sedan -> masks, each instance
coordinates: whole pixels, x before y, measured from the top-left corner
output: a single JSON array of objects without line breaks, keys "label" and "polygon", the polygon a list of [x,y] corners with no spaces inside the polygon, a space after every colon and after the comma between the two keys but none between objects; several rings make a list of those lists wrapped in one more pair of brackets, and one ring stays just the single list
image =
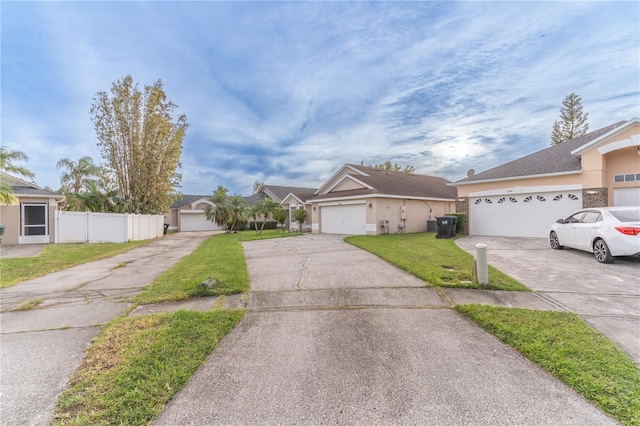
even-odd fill
[{"label": "sedan", "polygon": [[606,207],[582,209],[565,219],[560,219],[553,224],[549,232],[549,241],[552,249],[561,249],[565,247],[569,247],[593,253],[596,259],[602,263],[613,263],[615,256],[632,256],[640,254],[640,207]]}]

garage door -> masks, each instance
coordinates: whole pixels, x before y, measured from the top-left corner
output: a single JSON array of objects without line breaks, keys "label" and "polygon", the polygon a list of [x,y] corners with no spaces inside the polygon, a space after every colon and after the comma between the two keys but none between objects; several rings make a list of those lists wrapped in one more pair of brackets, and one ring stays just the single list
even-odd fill
[{"label": "garage door", "polygon": [[354,205],[330,206],[321,207],[321,233],[337,234],[362,235],[366,235],[366,215],[365,204],[358,204]]},{"label": "garage door", "polygon": [[620,188],[614,189],[614,206],[640,206],[640,187],[636,187],[632,188]]},{"label": "garage door", "polygon": [[551,225],[558,219],[567,217],[577,210],[582,209],[581,191],[569,191],[565,192],[550,193],[552,192],[479,197],[470,197],[471,235],[478,235],[538,237],[546,237]]},{"label": "garage door", "polygon": [[209,231],[220,230],[221,228],[211,221],[207,220],[203,212],[191,213],[181,212],[180,227],[180,232]]}]

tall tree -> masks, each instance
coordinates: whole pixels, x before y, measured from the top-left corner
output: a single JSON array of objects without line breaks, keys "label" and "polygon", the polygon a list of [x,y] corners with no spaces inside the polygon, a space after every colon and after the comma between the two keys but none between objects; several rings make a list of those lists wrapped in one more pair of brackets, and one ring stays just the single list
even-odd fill
[{"label": "tall tree", "polygon": [[80,158],[77,162],[65,158],[58,160],[57,167],[60,169],[66,169],[62,174],[60,180],[63,192],[70,192],[77,193],[88,190],[91,185],[96,183],[96,179],[100,176],[100,168],[98,165],[94,164],[92,158],[88,156],[85,156]]},{"label": "tall tree", "polygon": [[[0,171],[10,174],[32,179],[35,177],[34,173],[27,169],[28,168],[13,163],[16,161],[24,161],[28,160],[28,156],[20,150],[7,150],[4,146],[0,146]],[[11,204],[15,199],[12,194],[12,190],[10,185],[3,181],[0,181],[0,202],[7,204]]]},{"label": "tall tree", "polygon": [[221,227],[227,227],[230,215],[227,203],[227,196],[228,190],[222,186],[218,186],[218,187],[207,200],[212,204],[206,206],[204,212],[206,218]]},{"label": "tall tree", "polygon": [[256,194],[262,191],[264,187],[264,183],[260,181],[256,181],[253,185],[253,187],[252,194]]},{"label": "tall tree", "polygon": [[146,85],[142,92],[131,76],[127,76],[113,83],[110,95],[103,91],[97,92],[91,110],[92,117],[102,155],[106,162],[106,167],[113,176],[118,198],[125,206],[126,211],[134,213],[155,214],[169,211],[175,188],[180,183],[181,175],[176,172],[179,166],[183,137],[188,126],[185,114],[174,120],[171,113],[178,107],[166,99],[161,79],[152,85]]},{"label": "tall tree", "polygon": [[589,127],[587,121],[589,113],[583,113],[582,98],[574,93],[570,93],[562,102],[563,106],[560,110],[560,119],[555,121],[552,127],[551,138],[551,145],[553,146],[581,136],[587,133]]},{"label": "tall tree", "polygon": [[395,171],[400,171],[411,174],[415,173],[415,169],[414,166],[410,165],[405,166],[404,168],[400,166],[396,163],[397,164],[393,164],[389,161],[385,161],[387,162],[381,164],[377,164],[370,166],[376,169]]}]

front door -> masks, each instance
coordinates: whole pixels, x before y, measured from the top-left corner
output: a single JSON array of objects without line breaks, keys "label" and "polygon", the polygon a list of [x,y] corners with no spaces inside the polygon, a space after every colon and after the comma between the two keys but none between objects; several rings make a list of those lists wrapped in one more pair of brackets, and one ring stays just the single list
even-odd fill
[{"label": "front door", "polygon": [[21,226],[19,240],[19,244],[42,243],[49,243],[48,205],[47,203],[21,203]]}]

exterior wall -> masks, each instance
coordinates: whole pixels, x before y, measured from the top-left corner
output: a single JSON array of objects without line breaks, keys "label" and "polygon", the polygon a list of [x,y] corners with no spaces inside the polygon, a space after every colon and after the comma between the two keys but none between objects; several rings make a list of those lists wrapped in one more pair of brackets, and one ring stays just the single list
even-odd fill
[{"label": "exterior wall", "polygon": [[[408,233],[426,232],[427,226],[427,220],[434,220],[438,216],[443,216],[447,213],[454,212],[455,202],[428,201],[405,199],[379,198],[374,198],[367,201],[367,224],[371,225],[375,224],[376,228],[375,232],[368,231],[368,234],[373,235],[383,234],[383,229],[379,226],[380,220],[389,220],[389,233],[401,233],[400,223],[404,223],[404,227],[401,232]],[[402,221],[402,209],[403,205],[406,215],[406,220]]]},{"label": "exterior wall", "polygon": [[18,202],[10,206],[4,205],[0,206],[0,223],[5,226],[5,231],[2,237],[2,244],[11,245],[19,244],[21,220],[20,217],[20,203],[48,203],[48,228],[47,230],[49,239],[48,243],[55,243],[55,228],[56,224],[55,217],[55,213],[57,209],[57,200],[54,198],[42,197],[44,198],[20,198]]},{"label": "exterior wall", "polygon": [[640,187],[640,181],[628,182],[614,182],[614,176],[622,174],[640,173],[640,155],[637,147],[633,146],[611,152],[605,155],[607,167],[603,184],[608,190],[608,194],[607,205],[613,205],[613,194],[615,188],[619,188]]},{"label": "exterior wall", "polygon": [[19,205],[10,205],[12,206],[0,205],[0,223],[6,227],[1,242],[4,245],[18,245],[20,220],[20,209]]},{"label": "exterior wall", "polygon": [[[380,227],[380,220],[389,220],[388,232],[393,234],[402,232],[407,233],[426,232],[427,226],[427,220],[434,220],[438,216],[442,216],[455,210],[455,202],[431,201],[371,197],[365,199],[366,213],[367,235],[379,235],[388,231]],[[313,202],[311,208],[311,225],[313,234],[323,232],[320,226],[321,218],[319,203]],[[362,203],[362,199],[346,201],[342,204]],[[402,209],[403,205],[407,219],[402,222]],[[404,229],[398,226],[404,222]]]}]

